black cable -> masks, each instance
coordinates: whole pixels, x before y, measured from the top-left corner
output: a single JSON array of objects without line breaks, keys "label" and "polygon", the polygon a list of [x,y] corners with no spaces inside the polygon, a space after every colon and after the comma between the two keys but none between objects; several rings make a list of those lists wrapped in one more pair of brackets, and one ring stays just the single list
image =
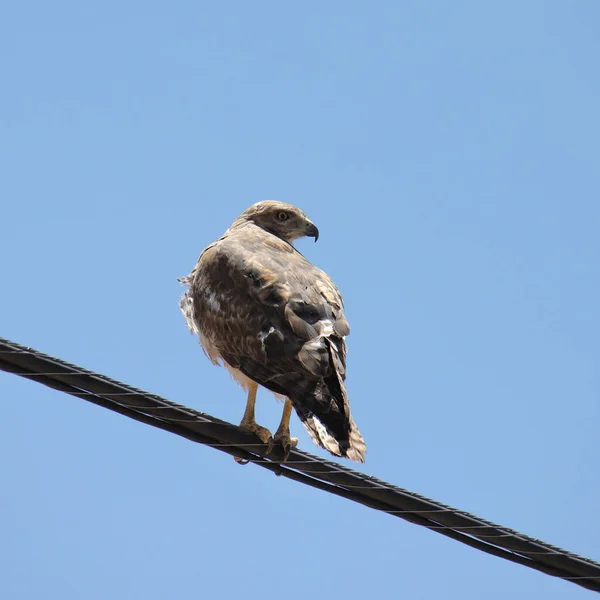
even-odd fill
[{"label": "black cable", "polygon": [[482,551],[574,583],[591,590],[600,591],[600,563],[576,555],[546,543],[374,478],[331,461],[294,449],[286,462],[282,464],[283,452],[276,446],[266,459],[261,453],[267,449],[256,437],[231,424],[141,390],[4,339],[0,337],[0,370],[10,372],[109,409],[133,419],[217,449],[248,461],[282,476],[423,526]]}]

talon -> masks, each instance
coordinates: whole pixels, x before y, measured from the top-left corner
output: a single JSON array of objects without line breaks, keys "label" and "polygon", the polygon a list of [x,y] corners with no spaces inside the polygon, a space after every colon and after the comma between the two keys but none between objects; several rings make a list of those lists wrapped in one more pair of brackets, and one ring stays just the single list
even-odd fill
[{"label": "talon", "polygon": [[247,465],[250,461],[249,459],[240,458],[238,457],[234,457],[235,462],[243,466]]},{"label": "talon", "polygon": [[270,436],[267,442],[266,442],[268,447],[267,448],[266,453],[265,451],[264,456],[268,456],[272,451],[274,443],[274,441],[272,437]]},{"label": "talon", "polygon": [[298,439],[296,438],[289,438],[290,443],[286,446],[284,446],[285,455],[284,456],[283,462],[286,462],[292,450],[296,447],[298,443]]},{"label": "talon", "polygon": [[294,438],[290,437],[289,433],[289,432],[276,433],[274,440],[282,445],[284,453],[284,457],[282,462],[286,462],[289,457],[291,450],[297,446],[298,442],[298,438]]},{"label": "talon", "polygon": [[245,423],[243,421],[240,425],[241,428],[257,436],[260,441],[268,446],[266,452],[260,454],[264,456],[269,454],[272,450],[273,446],[273,438],[270,432],[267,428],[261,426],[254,422]]}]

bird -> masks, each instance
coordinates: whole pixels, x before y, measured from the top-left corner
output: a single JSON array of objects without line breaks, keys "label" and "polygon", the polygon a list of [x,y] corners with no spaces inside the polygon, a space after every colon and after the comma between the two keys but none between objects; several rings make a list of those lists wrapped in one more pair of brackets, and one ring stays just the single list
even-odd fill
[{"label": "bird", "polygon": [[[222,364],[247,393],[247,401],[240,427],[256,435],[267,447],[267,455],[277,442],[284,448],[284,461],[299,441],[290,435],[290,420],[293,409],[314,443],[336,456],[364,463],[367,446],[352,417],[346,387],[346,336],[351,332],[345,315],[342,295],[329,276],[309,261],[293,245],[294,241],[305,236],[318,240],[319,230],[303,211],[293,205],[274,200],[265,200],[252,205],[238,216],[222,236],[203,250],[190,274],[179,279],[186,289],[180,301],[180,308],[190,332],[197,335],[204,352],[213,364]],[[274,436],[254,419],[258,386],[266,388],[284,401],[282,418]]]}]

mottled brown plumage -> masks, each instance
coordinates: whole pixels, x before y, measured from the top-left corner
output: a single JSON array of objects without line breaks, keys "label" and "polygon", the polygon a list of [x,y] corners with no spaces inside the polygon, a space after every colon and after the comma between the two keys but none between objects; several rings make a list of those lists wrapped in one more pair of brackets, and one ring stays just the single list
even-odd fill
[{"label": "mottled brown plumage", "polygon": [[[344,383],[346,372],[346,349],[344,338],[349,332],[340,292],[327,275],[312,264],[293,247],[292,242],[305,234],[317,238],[318,230],[297,207],[277,201],[263,201],[252,206],[239,216],[223,236],[204,250],[191,274],[181,280],[188,286],[180,306],[190,330],[198,334],[202,345],[210,359],[216,364],[220,358],[237,381],[252,393],[255,383],[288,398],[314,442],[336,455],[364,462],[366,446],[352,418]],[[243,424],[263,438],[269,432],[254,423],[253,400],[251,396]],[[284,415],[278,434],[282,443],[289,443],[289,429]]]}]

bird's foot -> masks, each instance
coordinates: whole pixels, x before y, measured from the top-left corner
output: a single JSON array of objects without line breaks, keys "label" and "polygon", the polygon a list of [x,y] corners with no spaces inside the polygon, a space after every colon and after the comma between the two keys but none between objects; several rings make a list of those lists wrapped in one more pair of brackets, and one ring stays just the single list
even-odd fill
[{"label": "bird's foot", "polygon": [[298,438],[294,438],[290,436],[289,427],[284,429],[278,429],[273,439],[274,441],[282,445],[284,451],[284,455],[283,462],[286,462],[292,449],[296,447],[298,443]]},{"label": "bird's foot", "polygon": [[[259,425],[254,421],[246,422],[242,421],[239,426],[246,431],[255,435],[259,438],[262,443],[267,445],[268,447],[264,455],[268,455],[272,451],[273,445],[273,438],[270,431],[266,428]],[[240,464],[247,464],[247,460],[235,457],[236,462]]]}]

